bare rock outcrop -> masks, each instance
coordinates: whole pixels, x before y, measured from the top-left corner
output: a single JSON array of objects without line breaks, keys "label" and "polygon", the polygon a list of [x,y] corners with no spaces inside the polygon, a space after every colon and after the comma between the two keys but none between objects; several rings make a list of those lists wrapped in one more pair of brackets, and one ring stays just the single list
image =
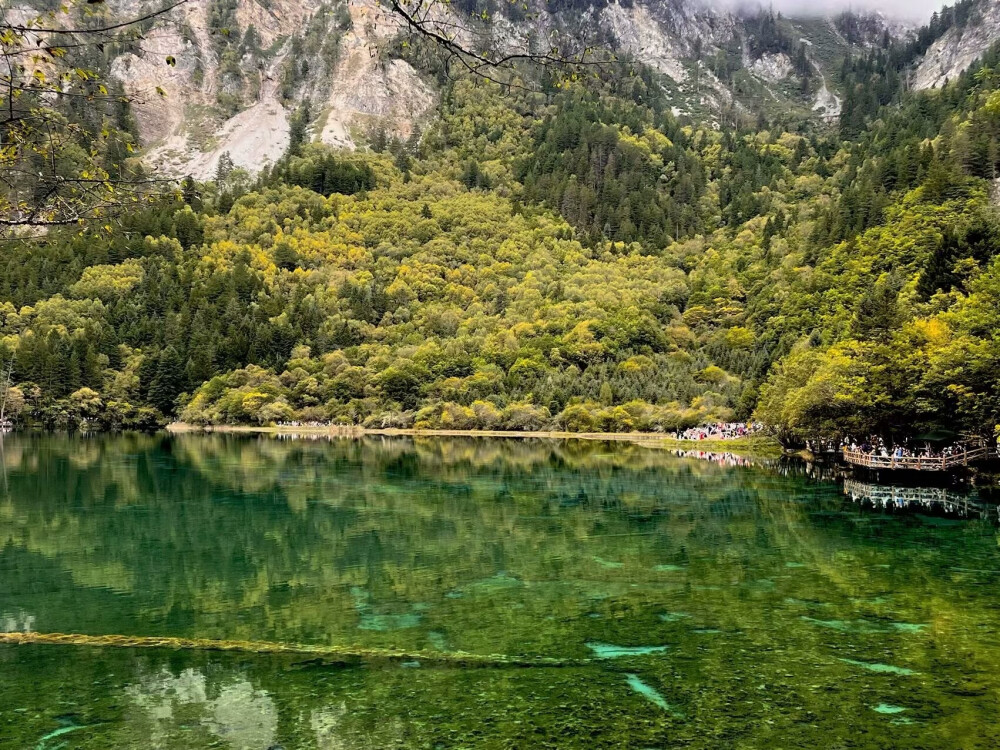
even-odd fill
[{"label": "bare rock outcrop", "polygon": [[1000,3],[985,3],[976,10],[974,16],[965,25],[952,27],[931,45],[914,72],[911,82],[914,89],[923,89],[939,87],[960,74],[995,43],[1000,39]]}]

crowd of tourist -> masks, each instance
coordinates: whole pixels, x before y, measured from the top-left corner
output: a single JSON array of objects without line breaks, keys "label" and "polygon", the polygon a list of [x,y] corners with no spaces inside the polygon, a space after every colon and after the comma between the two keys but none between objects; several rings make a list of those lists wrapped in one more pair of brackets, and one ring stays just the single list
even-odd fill
[{"label": "crowd of tourist", "polygon": [[909,442],[893,445],[887,444],[885,440],[878,435],[859,441],[850,438],[844,441],[842,447],[854,453],[862,453],[877,457],[898,459],[905,458],[946,458],[957,453],[961,453],[966,448],[958,445],[947,445],[941,448],[936,448],[929,442],[925,442],[921,447]]},{"label": "crowd of tourist", "polygon": [[823,453],[836,453],[842,449],[846,445],[841,441],[830,439],[814,438],[805,441],[805,446],[808,451],[816,455]]},{"label": "crowd of tourist", "polygon": [[763,425],[756,422],[719,422],[694,427],[673,432],[669,436],[676,440],[728,440],[750,436],[763,429]]}]

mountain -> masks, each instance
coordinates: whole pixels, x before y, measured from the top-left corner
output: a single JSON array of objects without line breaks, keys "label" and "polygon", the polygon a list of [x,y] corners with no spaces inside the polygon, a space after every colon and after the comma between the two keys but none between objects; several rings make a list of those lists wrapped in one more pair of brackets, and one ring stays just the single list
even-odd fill
[{"label": "mountain", "polygon": [[912,85],[918,89],[939,87],[961,74],[990,48],[1000,37],[1000,3],[990,2],[972,2],[965,0],[931,18],[931,25],[948,25],[947,29],[933,42],[916,65],[912,78]]},{"label": "mountain", "polygon": [[[204,179],[213,175],[220,156],[227,151],[236,165],[256,171],[265,163],[274,161],[288,148],[291,114],[308,99],[312,104],[311,128],[324,143],[352,147],[358,132],[374,122],[389,122],[396,133],[407,137],[417,121],[431,106],[435,94],[410,65],[398,59],[382,59],[370,53],[394,36],[397,26],[374,2],[347,4],[292,0],[212,0],[185,5],[153,27],[141,49],[116,58],[110,71],[140,103],[134,107],[142,140],[148,148],[147,160],[161,171]],[[165,75],[162,62],[168,56],[177,62]],[[163,97],[149,94],[158,85],[164,92]]]},{"label": "mountain", "polygon": [[[156,23],[140,48],[115,59],[111,71],[141,103],[134,108],[149,162],[165,173],[211,178],[221,155],[228,152],[237,166],[254,170],[277,159],[287,146],[294,113],[308,101],[309,136],[327,144],[351,148],[367,142],[373,130],[384,129],[404,140],[432,113],[443,83],[418,70],[394,42],[402,33],[397,18],[375,0],[340,1],[312,0],[211,0],[187,5]],[[835,119],[841,110],[837,76],[845,55],[884,45],[909,33],[907,26],[875,14],[817,18],[785,18],[761,8],[732,11],[694,0],[588,3],[543,3],[527,11],[501,2],[488,26],[469,26],[466,15],[483,10],[474,4],[456,3],[443,10],[459,22],[512,47],[534,44],[557,31],[563,38],[587,40],[660,72],[675,114],[712,122],[770,116]],[[177,63],[164,75],[162,61],[169,55]],[[136,13],[144,6],[131,0],[123,8]],[[157,85],[165,91],[165,97],[150,95]]]},{"label": "mountain", "polygon": [[[51,222],[45,232],[9,232],[0,281],[0,357],[10,376],[4,413],[21,423],[60,428],[150,428],[172,417],[199,423],[327,422],[382,427],[671,431],[707,421],[758,418],[789,444],[875,434],[909,436],[944,428],[988,435],[1000,421],[1000,220],[994,200],[1000,160],[1000,47],[994,43],[965,71],[933,90],[914,89],[911,79],[940,39],[966,37],[984,6],[971,1],[915,30],[899,29],[876,15],[803,20],[677,5],[672,16],[646,5],[556,6],[521,18],[495,17],[488,28],[504,45],[533,45],[537,36],[583,39],[597,18],[620,58],[575,78],[528,66],[503,83],[443,67],[438,48],[399,38],[372,6],[282,6],[275,0],[257,17],[238,0],[186,6],[184,19],[146,28],[143,39],[121,47],[67,53],[118,73],[138,101],[132,110],[114,93],[51,98],[47,119],[66,126],[7,173],[22,211],[63,183],[92,185],[95,172],[147,184],[135,166],[134,130],[146,140],[150,161],[212,177],[124,203],[131,210],[99,212],[100,221]],[[833,122],[812,108],[822,87],[842,108]],[[119,195],[118,180],[97,179],[108,194]],[[166,96],[139,96],[158,85]]]}]

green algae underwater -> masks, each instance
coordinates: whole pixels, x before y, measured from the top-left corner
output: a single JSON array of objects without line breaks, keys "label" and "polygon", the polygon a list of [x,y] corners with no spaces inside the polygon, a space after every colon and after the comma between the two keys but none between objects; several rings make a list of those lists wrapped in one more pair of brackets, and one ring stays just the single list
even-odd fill
[{"label": "green algae underwater", "polygon": [[996,526],[981,520],[943,523],[929,516],[870,512],[848,502],[837,484],[811,479],[799,462],[733,468],[644,446],[567,440],[369,437],[328,441],[228,435],[68,436],[18,434],[4,437],[0,503],[0,630],[253,641],[428,653],[464,652],[567,661],[569,666],[469,668],[444,661],[323,659],[300,655],[43,645],[0,645],[0,747],[50,750],[77,748],[675,748],[982,748],[1000,746],[1000,555]]}]

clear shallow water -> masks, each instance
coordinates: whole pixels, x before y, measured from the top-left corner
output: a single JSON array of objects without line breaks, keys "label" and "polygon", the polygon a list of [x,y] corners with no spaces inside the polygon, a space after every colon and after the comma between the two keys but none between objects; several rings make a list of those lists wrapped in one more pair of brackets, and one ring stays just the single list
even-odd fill
[{"label": "clear shallow water", "polygon": [[836,484],[811,481],[794,470],[731,467],[624,444],[466,439],[297,441],[229,436],[77,437],[7,435],[0,501],[0,630],[192,637],[586,659],[584,666],[474,669],[422,661],[324,663],[301,656],[52,646],[0,646],[0,746],[16,748],[388,748],[392,747],[993,748],[1000,740],[1000,556],[996,527],[986,522],[868,512],[849,502]]}]

